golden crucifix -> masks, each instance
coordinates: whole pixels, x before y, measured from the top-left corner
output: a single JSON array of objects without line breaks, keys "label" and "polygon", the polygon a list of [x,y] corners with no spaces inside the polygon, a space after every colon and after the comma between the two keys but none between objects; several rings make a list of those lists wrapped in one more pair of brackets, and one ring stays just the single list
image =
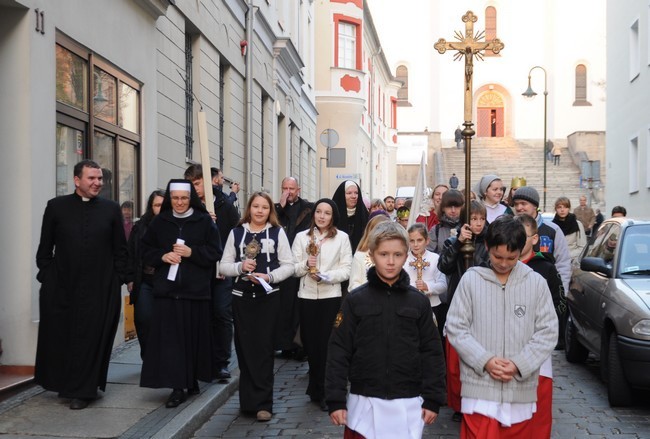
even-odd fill
[{"label": "golden crucifix", "polygon": [[421,255],[416,257],[416,259],[409,263],[410,266],[416,268],[417,280],[422,280],[423,269],[431,265],[428,261],[423,260],[422,256]]},{"label": "golden crucifix", "polygon": [[[496,55],[504,48],[504,44],[497,38],[490,41],[481,41],[484,36],[484,30],[474,36],[474,23],[478,20],[472,11],[468,11],[462,16],[462,20],[465,24],[465,33],[455,31],[455,38],[459,41],[449,42],[441,38],[433,46],[440,54],[444,54],[447,50],[455,50],[454,61],[464,58],[465,62],[464,76],[465,80],[464,97],[464,124],[465,128],[462,132],[465,142],[465,204],[469,205],[471,180],[471,139],[476,132],[472,129],[473,91],[473,63],[474,57],[483,60],[483,51],[490,50]],[[464,255],[466,268],[471,265],[474,250],[473,241],[469,240],[461,247],[461,251]],[[465,220],[468,225],[470,221],[470,209],[467,207]]]},{"label": "golden crucifix", "polygon": [[465,122],[471,122],[472,114],[472,96],[473,58],[476,57],[483,61],[482,51],[491,50],[494,54],[498,54],[505,46],[497,37],[490,41],[480,41],[484,36],[484,30],[474,36],[474,24],[478,19],[472,11],[467,11],[462,20],[465,24],[465,31],[464,36],[460,31],[455,31],[455,38],[459,41],[455,42],[447,42],[442,37],[433,46],[440,54],[444,54],[448,49],[458,51],[454,56],[454,61],[464,57],[465,61],[465,83],[464,118]]}]

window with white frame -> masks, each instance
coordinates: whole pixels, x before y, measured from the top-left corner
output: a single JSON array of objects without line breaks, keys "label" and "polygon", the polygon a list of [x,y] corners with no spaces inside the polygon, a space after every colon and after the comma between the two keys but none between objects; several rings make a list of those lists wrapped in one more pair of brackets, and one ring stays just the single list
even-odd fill
[{"label": "window with white frame", "polygon": [[633,193],[638,192],[639,188],[639,165],[638,136],[630,139],[629,158],[629,193]]},{"label": "window with white frame", "polygon": [[640,56],[639,33],[639,19],[637,18],[630,27],[629,34],[629,56],[630,82],[640,75]]},{"label": "window with white frame", "polygon": [[339,21],[338,26],[338,67],[345,68],[355,69],[357,64],[356,57],[356,41],[357,25],[343,21]]}]

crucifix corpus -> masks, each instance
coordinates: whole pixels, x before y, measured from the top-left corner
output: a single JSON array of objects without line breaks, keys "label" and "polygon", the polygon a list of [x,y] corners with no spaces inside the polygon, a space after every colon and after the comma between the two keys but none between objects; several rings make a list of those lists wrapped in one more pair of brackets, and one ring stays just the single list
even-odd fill
[{"label": "crucifix corpus", "polygon": [[[474,24],[478,18],[472,11],[468,11],[462,16],[462,20],[465,24],[465,32],[455,31],[455,38],[459,41],[449,42],[441,38],[434,44],[434,48],[442,55],[448,50],[455,50],[454,60],[465,59],[464,77],[465,81],[464,94],[464,129],[462,133],[465,145],[465,200],[466,210],[465,223],[470,224],[470,211],[471,159],[471,139],[476,132],[472,129],[473,89],[473,62],[475,57],[483,61],[482,51],[490,50],[496,55],[504,48],[504,44],[497,38],[490,41],[481,41],[484,37],[484,30],[474,36]],[[470,267],[475,247],[469,240],[461,248],[465,258],[465,266]]]}]

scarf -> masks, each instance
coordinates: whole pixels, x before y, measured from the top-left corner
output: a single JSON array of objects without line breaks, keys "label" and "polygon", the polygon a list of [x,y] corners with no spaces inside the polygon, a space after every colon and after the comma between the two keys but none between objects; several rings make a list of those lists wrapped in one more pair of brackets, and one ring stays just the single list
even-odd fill
[{"label": "scarf", "polygon": [[565,236],[567,236],[574,233],[579,232],[579,228],[576,215],[570,212],[565,219],[561,219],[557,214],[554,216],[553,221],[561,229]]}]

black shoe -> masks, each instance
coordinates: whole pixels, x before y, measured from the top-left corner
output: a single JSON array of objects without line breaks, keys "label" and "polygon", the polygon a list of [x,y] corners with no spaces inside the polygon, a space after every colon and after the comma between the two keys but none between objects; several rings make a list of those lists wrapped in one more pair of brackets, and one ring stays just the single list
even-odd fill
[{"label": "black shoe", "polygon": [[328,412],[329,410],[328,406],[325,399],[321,399],[319,404],[321,411]]},{"label": "black shoe", "polygon": [[187,395],[198,395],[200,392],[198,381],[195,380],[193,383],[193,387],[187,389]]},{"label": "black shoe", "polygon": [[304,362],[307,358],[307,356],[303,348],[298,348],[297,350],[296,348],[294,355],[293,354],[293,358],[295,361]]},{"label": "black shoe", "polygon": [[217,372],[216,377],[219,380],[227,380],[231,378],[231,375],[227,368],[222,368]]},{"label": "black shoe", "polygon": [[462,413],[460,412],[454,412],[454,414],[452,416],[452,421],[457,422],[461,422],[462,420]]},{"label": "black shoe", "polygon": [[278,355],[279,358],[289,359],[293,357],[295,354],[296,350],[294,349],[283,349]]},{"label": "black shoe", "polygon": [[87,399],[75,398],[71,400],[70,405],[70,409],[75,410],[81,410],[86,408],[89,404],[90,400]]},{"label": "black shoe", "polygon": [[169,408],[173,408],[177,407],[186,400],[186,396],[185,392],[181,389],[174,389],[171,394],[166,403],[166,407]]}]

